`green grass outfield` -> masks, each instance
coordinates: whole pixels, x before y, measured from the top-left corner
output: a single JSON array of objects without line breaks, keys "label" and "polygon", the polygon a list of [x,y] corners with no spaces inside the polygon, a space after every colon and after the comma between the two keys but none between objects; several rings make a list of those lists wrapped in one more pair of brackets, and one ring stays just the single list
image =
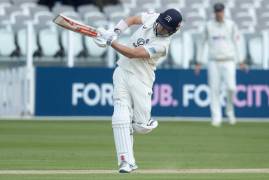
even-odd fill
[{"label": "green grass outfield", "polygon": [[[91,174],[93,173],[78,174],[1,174],[1,171],[10,170],[117,170],[111,123],[107,121],[48,121],[35,120],[31,121],[0,121],[0,180],[30,179],[67,179],[82,180],[86,179],[101,180],[106,179],[113,180],[128,179],[133,180],[137,179],[142,180],[176,179],[197,180],[244,180],[248,179],[259,180],[269,180],[269,172],[265,173],[205,173],[201,174],[193,173],[151,173],[144,174],[140,172],[126,175],[120,175],[116,173]],[[211,127],[208,122],[160,122],[160,126],[153,132],[147,135],[137,135],[135,139],[135,153],[137,162],[140,170],[155,169],[167,170],[178,169],[269,169],[269,122],[251,123],[249,122],[239,123],[235,126],[230,126],[226,124],[220,128]]]}]

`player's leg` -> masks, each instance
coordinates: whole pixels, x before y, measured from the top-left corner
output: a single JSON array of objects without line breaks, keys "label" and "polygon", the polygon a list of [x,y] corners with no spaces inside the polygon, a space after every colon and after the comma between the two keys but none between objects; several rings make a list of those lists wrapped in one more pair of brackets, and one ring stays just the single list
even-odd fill
[{"label": "player's leg", "polygon": [[129,93],[127,87],[126,81],[128,77],[124,73],[124,71],[119,68],[117,68],[114,73],[113,76],[113,80],[114,90],[113,94],[114,104],[114,110],[112,118],[112,124],[115,144],[117,153],[118,161],[118,165],[120,165],[120,167],[119,171],[124,173],[125,172],[131,172],[132,170],[131,164],[135,164],[134,159],[133,152],[131,134],[130,136],[131,130],[130,132],[131,124],[131,109],[130,111],[131,106],[131,102]]},{"label": "player's leg", "polygon": [[133,102],[133,108],[134,112],[133,125],[134,131],[135,133],[146,134],[150,132],[158,126],[158,122],[152,119],[151,116],[151,103],[152,89],[139,80],[135,77],[133,76],[131,85],[130,89]]},{"label": "player's leg", "polygon": [[[130,131],[131,145],[133,151],[134,145],[134,130],[132,126],[132,121],[130,124]],[[138,169],[138,167],[136,163],[134,155],[134,150],[133,152],[133,156],[131,158],[131,165],[130,163],[132,170],[134,170]],[[131,121],[133,118],[133,116],[131,116]]]},{"label": "player's leg", "polygon": [[[130,108],[130,135],[131,141],[132,151],[134,147],[134,130],[132,126],[132,121],[134,116],[133,114],[133,110],[134,109]],[[134,155],[134,151],[133,153],[133,156],[131,158],[131,162],[130,166],[131,165],[133,170],[137,169],[138,167],[136,164]]]},{"label": "player's leg", "polygon": [[225,63],[224,67],[225,71],[224,82],[225,80],[226,90],[226,100],[227,98],[226,105],[226,114],[229,120],[230,125],[231,124],[235,124],[236,122],[234,111],[234,109],[233,100],[236,88],[236,67],[235,63],[231,61],[232,62],[229,62]]},{"label": "player's leg", "polygon": [[221,87],[220,78],[221,78],[218,64],[214,61],[210,61],[208,65],[208,81],[210,89],[210,97],[211,101],[210,102],[210,106],[212,121],[212,125],[216,126],[220,126],[221,125],[222,117],[221,112],[220,93],[220,85]]}]

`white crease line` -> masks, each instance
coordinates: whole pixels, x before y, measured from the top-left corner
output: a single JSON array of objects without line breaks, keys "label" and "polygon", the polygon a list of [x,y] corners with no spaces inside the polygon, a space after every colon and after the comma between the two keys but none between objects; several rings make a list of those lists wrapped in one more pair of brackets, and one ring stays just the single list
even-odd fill
[{"label": "white crease line", "polygon": [[[139,174],[223,174],[232,173],[230,174],[237,173],[269,173],[269,168],[266,168],[262,169],[150,169],[138,170],[132,173]],[[29,175],[44,175],[63,174],[114,174],[118,173],[117,170],[0,170],[0,175],[24,175],[22,174]]]}]

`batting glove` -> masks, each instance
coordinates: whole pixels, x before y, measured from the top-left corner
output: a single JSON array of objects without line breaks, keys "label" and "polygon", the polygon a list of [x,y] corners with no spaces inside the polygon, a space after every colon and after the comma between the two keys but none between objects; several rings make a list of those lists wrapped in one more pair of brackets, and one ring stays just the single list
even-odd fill
[{"label": "batting glove", "polygon": [[96,44],[97,45],[100,47],[104,48],[108,46],[107,45],[106,40],[101,37],[96,37],[98,38],[94,38],[94,41]]},{"label": "batting glove", "polygon": [[96,38],[94,38],[94,42],[100,47],[104,48],[107,47],[107,40],[103,38],[101,33],[105,32],[106,30],[103,28],[101,27],[96,30],[98,30],[98,34]]},{"label": "batting glove", "polygon": [[98,28],[98,30],[99,34],[97,38],[94,39],[94,42],[100,47],[106,47],[108,45],[110,46],[114,40],[116,40],[118,36],[117,35],[116,33],[112,31],[108,31],[103,28]]},{"label": "batting glove", "polygon": [[102,32],[101,35],[106,41],[107,45],[109,45],[110,46],[114,40],[115,40],[119,37],[118,36],[114,31],[104,31],[106,32]]}]

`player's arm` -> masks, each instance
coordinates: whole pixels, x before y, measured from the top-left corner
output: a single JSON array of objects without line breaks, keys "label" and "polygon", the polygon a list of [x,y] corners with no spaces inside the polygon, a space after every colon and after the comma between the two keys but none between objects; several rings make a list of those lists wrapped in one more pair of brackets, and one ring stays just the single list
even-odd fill
[{"label": "player's arm", "polygon": [[195,69],[195,73],[196,75],[200,74],[200,72],[202,65],[202,59],[204,55],[205,50],[205,46],[208,40],[208,31],[207,24],[205,24],[202,36],[202,38],[201,42],[198,47],[198,55],[196,61]]},{"label": "player's arm", "polygon": [[113,48],[120,53],[125,56],[129,58],[134,58],[145,59],[149,59],[150,57],[150,55],[147,50],[143,47],[141,47],[131,48],[121,44],[115,41],[113,41],[111,45],[112,49]]},{"label": "player's arm", "polygon": [[142,24],[142,20],[141,16],[133,16],[126,18],[125,21],[128,25],[129,26],[134,25],[138,25]]},{"label": "player's arm", "polygon": [[114,40],[110,46],[123,55],[131,59],[134,58],[138,59],[147,60],[154,58],[158,58],[163,57],[167,54],[167,51],[166,46],[167,42],[162,42],[162,44],[158,43],[152,44],[151,43],[143,46],[135,47],[129,47],[121,44]]},{"label": "player's arm", "polygon": [[237,24],[234,24],[232,34],[233,32],[233,40],[234,44],[237,57],[237,58],[239,62],[240,69],[245,70],[243,71],[248,71],[248,67],[247,66],[244,62],[243,54],[242,53],[240,49],[240,38],[242,38],[237,26],[235,25]]},{"label": "player's arm", "polygon": [[114,32],[115,32],[119,35],[123,32],[129,27],[133,25],[138,25],[142,24],[142,18],[139,16],[131,16],[125,19],[120,20],[114,28]]},{"label": "player's arm", "polygon": [[127,28],[133,25],[138,25],[145,24],[147,20],[151,18],[153,14],[151,13],[141,13],[141,15],[139,16],[131,16],[124,19],[120,20],[114,28],[114,32],[116,32],[119,36],[120,34],[120,33],[124,32]]}]

